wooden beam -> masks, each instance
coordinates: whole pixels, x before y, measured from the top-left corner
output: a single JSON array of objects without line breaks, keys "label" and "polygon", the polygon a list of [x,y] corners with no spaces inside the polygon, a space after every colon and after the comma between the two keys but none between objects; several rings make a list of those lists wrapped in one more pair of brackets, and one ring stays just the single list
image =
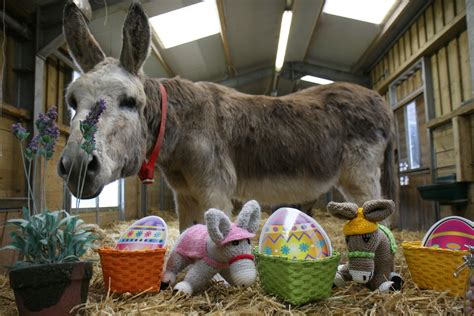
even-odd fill
[{"label": "wooden beam", "polygon": [[472,153],[471,142],[465,140],[469,140],[471,136],[470,121],[468,117],[464,116],[457,116],[452,118],[453,125],[454,147],[455,154],[456,172],[456,181],[474,181],[473,173],[472,158]]},{"label": "wooden beam", "polygon": [[323,9],[325,5],[326,0],[323,0],[323,2],[318,13],[313,25],[310,37],[309,36],[309,40],[307,44],[304,56],[303,61],[306,61],[309,50],[313,43],[313,38],[319,26],[319,24],[321,17]]},{"label": "wooden beam", "polygon": [[[467,30],[468,36],[469,52],[470,66],[471,78],[474,78],[474,0],[466,0],[466,10]],[[470,97],[474,97],[474,80],[471,80],[471,92]]]},{"label": "wooden beam", "polygon": [[15,107],[4,103],[0,105],[0,114],[4,115],[3,114],[11,116],[15,118],[26,120],[31,120],[31,112],[25,109],[19,107]]},{"label": "wooden beam", "polygon": [[421,58],[422,56],[429,55],[435,52],[444,45],[458,33],[466,28],[466,11],[457,16],[450,22],[445,25],[442,31],[438,33],[424,44],[420,48],[417,52],[403,62],[401,64],[398,68],[397,71],[391,74],[377,87],[377,91],[383,95],[386,91],[389,84],[398,77],[398,76],[409,68]]},{"label": "wooden beam", "polygon": [[235,68],[230,52],[227,35],[227,30],[225,14],[223,0],[216,0],[216,6],[217,6],[220,23],[220,29],[221,41],[223,46],[227,69],[229,76],[230,77],[234,77],[236,74]]},{"label": "wooden beam", "polygon": [[169,77],[173,77],[176,75],[175,74],[171,68],[162,56],[159,50],[159,46],[158,41],[159,43],[158,37],[153,29],[152,30],[151,51],[155,56],[166,72]]},{"label": "wooden beam", "polygon": [[440,117],[435,118],[427,122],[426,125],[427,128],[432,129],[442,125],[444,125],[450,122],[454,117],[461,116],[465,116],[474,113],[474,101],[472,98],[470,101],[462,105],[455,110],[450,113],[447,114]]}]

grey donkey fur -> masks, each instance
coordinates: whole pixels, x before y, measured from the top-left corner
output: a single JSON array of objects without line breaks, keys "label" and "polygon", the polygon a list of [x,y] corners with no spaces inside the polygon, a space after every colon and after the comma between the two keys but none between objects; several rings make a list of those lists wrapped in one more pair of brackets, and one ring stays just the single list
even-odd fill
[{"label": "grey donkey fur", "polygon": [[[401,285],[402,281],[400,275],[394,272],[394,250],[390,246],[390,240],[386,233],[378,226],[374,232],[361,234],[355,234],[347,235],[345,229],[347,247],[349,252],[349,262],[339,266],[334,282],[336,286],[341,287],[345,286],[346,281],[352,280],[366,285],[369,289],[373,290],[377,289],[382,292],[401,289]],[[363,218],[368,221],[373,223],[380,222],[392,214],[395,209],[394,201],[389,200],[372,200],[363,204],[362,209]],[[358,209],[358,205],[351,203],[340,203],[330,202],[327,207],[330,214],[341,219],[346,219],[350,221],[357,217]],[[375,254],[373,258],[362,257],[359,253],[370,253]],[[351,258],[351,253],[356,256]],[[352,225],[359,227],[363,225]]]},{"label": "grey donkey fur", "polygon": [[[174,284],[176,280],[176,275],[190,265],[190,267],[185,276],[184,280],[175,285],[173,289],[189,294],[203,290],[214,275],[220,273],[230,284],[239,285],[249,285],[255,281],[256,277],[256,270],[254,261],[248,258],[238,260],[228,264],[231,259],[243,254],[251,255],[251,245],[249,239],[238,239],[224,244],[220,244],[233,230],[231,222],[225,213],[216,209],[210,209],[205,214],[207,233],[205,243],[205,257],[209,257],[214,262],[219,263],[222,267],[211,264],[201,255],[197,258],[183,255],[182,249],[186,249],[193,246],[199,247],[200,242],[195,245],[182,245],[193,239],[194,236],[187,234],[193,234],[193,227],[184,231],[176,243],[170,255],[163,278],[162,282]],[[236,221],[236,226],[241,228],[254,235],[259,226],[260,216],[260,207],[258,203],[252,200],[246,203],[239,214]]]},{"label": "grey donkey fur", "polygon": [[[88,162],[83,197],[90,198],[98,195],[104,186],[118,178],[137,174],[141,164],[152,150],[159,129],[161,113],[159,83],[168,91],[168,112],[164,141],[157,164],[161,174],[173,190],[181,231],[195,223],[203,223],[205,210],[215,207],[230,215],[233,207],[232,198],[240,200],[257,199],[262,203],[272,205],[313,201],[334,186],[340,190],[348,201],[359,203],[384,196],[394,199],[397,185],[393,152],[393,114],[380,95],[372,90],[350,83],[336,83],[310,88],[282,97],[258,96],[247,95],[230,88],[209,82],[192,82],[181,78],[161,79],[148,78],[142,71],[142,66],[148,55],[150,44],[150,28],[147,17],[139,3],[132,3],[124,23],[122,51],[119,60],[105,56],[90,32],[83,16],[73,3],[69,1],[64,11],[64,32],[71,54],[84,73],[68,87],[66,97],[67,103],[77,111],[70,128],[70,135],[59,164],[59,173],[65,180],[71,169],[68,187],[74,195],[79,191],[76,186],[82,160]],[[108,105],[98,124],[96,151],[89,157],[84,155],[80,149],[81,136],[79,123],[100,99],[104,99]]]}]

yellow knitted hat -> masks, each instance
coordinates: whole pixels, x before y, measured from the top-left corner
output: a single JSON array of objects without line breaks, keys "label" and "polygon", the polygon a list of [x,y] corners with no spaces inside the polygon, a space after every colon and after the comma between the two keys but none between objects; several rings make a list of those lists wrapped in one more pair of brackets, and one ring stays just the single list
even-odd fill
[{"label": "yellow knitted hat", "polygon": [[344,225],[343,231],[346,236],[351,235],[355,235],[371,233],[377,230],[378,229],[378,225],[377,224],[366,219],[363,214],[363,209],[358,207],[358,211],[356,217],[351,220]]}]

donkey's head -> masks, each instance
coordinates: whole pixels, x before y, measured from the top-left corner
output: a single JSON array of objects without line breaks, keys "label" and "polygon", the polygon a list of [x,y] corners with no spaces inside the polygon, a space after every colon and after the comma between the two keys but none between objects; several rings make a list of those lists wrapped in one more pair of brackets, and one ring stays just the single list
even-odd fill
[{"label": "donkey's head", "polygon": [[[99,194],[105,185],[121,177],[136,174],[146,155],[146,122],[144,116],[146,97],[141,79],[142,73],[142,66],[148,55],[150,44],[150,29],[148,19],[139,3],[132,3],[124,23],[122,51],[119,59],[106,57],[89,30],[84,16],[72,1],[68,1],[64,10],[63,30],[71,54],[83,74],[67,88],[66,101],[76,112],[71,124],[70,135],[62,155],[58,168],[59,175],[64,179],[68,179],[68,187],[76,197],[79,193],[78,182],[84,177],[83,198],[92,198]],[[87,155],[79,146],[84,141],[80,129],[80,121],[84,120],[89,112],[101,99],[105,101],[106,107],[100,118],[96,135],[96,148],[91,155]]]},{"label": "donkey's head", "polygon": [[330,202],[327,207],[329,212],[335,217],[349,220],[344,227],[344,232],[349,253],[349,271],[354,281],[361,283],[366,283],[370,281],[374,274],[375,265],[374,260],[376,251],[384,237],[384,233],[378,229],[377,222],[381,221],[391,215],[395,208],[394,202],[390,200],[372,200],[364,203],[363,208],[358,208],[357,204],[349,203],[340,203]]},{"label": "donkey's head", "polygon": [[248,285],[254,282],[256,278],[256,270],[251,253],[251,244],[249,238],[254,237],[259,226],[260,218],[260,205],[253,200],[246,203],[239,214],[235,224],[231,223],[228,217],[222,211],[215,209],[208,210],[205,214],[206,223],[209,235],[209,239],[207,245],[209,256],[216,260],[229,263],[230,276],[236,285]]}]

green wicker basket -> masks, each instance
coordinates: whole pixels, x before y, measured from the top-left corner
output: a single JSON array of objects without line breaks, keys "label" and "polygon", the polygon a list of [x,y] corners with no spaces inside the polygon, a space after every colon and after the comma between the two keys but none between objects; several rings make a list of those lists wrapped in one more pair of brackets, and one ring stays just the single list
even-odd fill
[{"label": "green wicker basket", "polygon": [[283,257],[266,255],[254,250],[257,268],[261,284],[264,290],[269,293],[277,296],[289,303],[296,305],[303,304],[315,300],[326,298],[330,296],[334,279],[340,259],[340,254],[334,251],[331,257],[315,260],[294,260]]}]

